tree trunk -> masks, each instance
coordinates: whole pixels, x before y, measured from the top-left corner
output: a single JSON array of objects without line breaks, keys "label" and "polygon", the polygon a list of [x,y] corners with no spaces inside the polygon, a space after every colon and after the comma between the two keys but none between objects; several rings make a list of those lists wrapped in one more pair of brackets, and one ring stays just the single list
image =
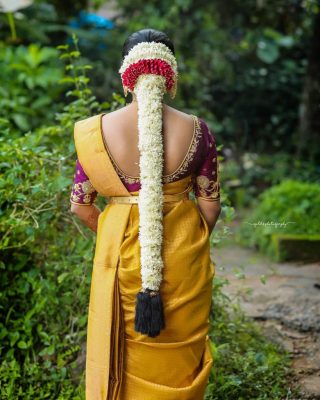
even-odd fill
[{"label": "tree trunk", "polygon": [[315,15],[311,40],[310,52],[308,58],[308,63],[300,108],[299,138],[297,150],[297,156],[300,158],[306,157],[311,161],[315,161],[316,157],[320,155],[320,13]]}]

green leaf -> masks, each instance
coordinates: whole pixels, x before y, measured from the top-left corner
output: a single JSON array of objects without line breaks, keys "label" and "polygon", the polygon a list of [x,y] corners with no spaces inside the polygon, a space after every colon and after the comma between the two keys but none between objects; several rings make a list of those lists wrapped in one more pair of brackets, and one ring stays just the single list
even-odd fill
[{"label": "green leaf", "polygon": [[265,275],[261,275],[260,278],[261,284],[262,282],[265,286],[266,282],[266,276]]},{"label": "green leaf", "polygon": [[13,347],[19,338],[20,336],[19,332],[15,331],[17,332],[13,332],[9,334],[10,340],[10,346]]},{"label": "green leaf", "polygon": [[278,59],[279,55],[279,50],[277,44],[274,42],[269,41],[265,40],[260,40],[258,43],[256,54],[259,59],[264,62],[270,64],[274,62]]},{"label": "green leaf", "polygon": [[28,347],[27,343],[25,341],[21,340],[18,342],[18,347],[21,349],[27,349]]},{"label": "green leaf", "polygon": [[27,131],[30,127],[28,120],[25,115],[19,114],[13,114],[12,117],[13,121],[15,122],[18,127],[19,128],[23,131]]},{"label": "green leaf", "polygon": [[68,278],[69,272],[65,272],[61,274],[60,274],[57,279],[58,283],[61,284],[64,280],[67,276]]},{"label": "green leaf", "polygon": [[277,40],[278,45],[286,48],[291,48],[294,44],[294,40],[292,36],[284,36]]},{"label": "green leaf", "polygon": [[69,49],[69,45],[60,45],[55,47],[59,50],[68,50]]}]

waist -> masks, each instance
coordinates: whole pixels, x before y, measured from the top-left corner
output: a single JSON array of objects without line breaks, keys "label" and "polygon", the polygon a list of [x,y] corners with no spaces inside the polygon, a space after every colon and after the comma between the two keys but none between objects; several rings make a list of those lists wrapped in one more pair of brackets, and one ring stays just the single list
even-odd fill
[{"label": "waist", "polygon": [[[137,204],[139,200],[139,195],[129,195],[127,196],[112,196],[108,197],[109,201],[109,203],[116,204]],[[166,202],[171,202],[189,199],[189,193],[187,190],[186,192],[173,194],[163,194],[163,201]]]}]

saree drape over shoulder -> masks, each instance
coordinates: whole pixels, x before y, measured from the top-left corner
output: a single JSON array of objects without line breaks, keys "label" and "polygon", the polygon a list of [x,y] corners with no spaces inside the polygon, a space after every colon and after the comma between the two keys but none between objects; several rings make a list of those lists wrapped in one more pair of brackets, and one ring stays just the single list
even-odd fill
[{"label": "saree drape over shoulder", "polygon": [[[90,293],[87,336],[86,375],[86,400],[202,400],[213,361],[208,339],[209,315],[211,304],[212,280],[215,273],[215,266],[210,257],[209,233],[207,223],[194,202],[188,198],[163,204],[163,256],[164,264],[161,294],[163,300],[166,326],[157,337],[153,338],[134,331],[134,319],[136,295],[141,287],[140,264],[140,250],[138,237],[139,223],[138,204],[126,204],[108,203],[99,216]],[[129,191],[120,179],[104,144],[101,127],[101,114],[76,123],[74,135],[78,158],[86,175],[97,192],[104,197],[137,195],[139,191]],[[180,179],[162,184],[164,194],[175,194],[191,190],[192,178],[190,174]]]}]

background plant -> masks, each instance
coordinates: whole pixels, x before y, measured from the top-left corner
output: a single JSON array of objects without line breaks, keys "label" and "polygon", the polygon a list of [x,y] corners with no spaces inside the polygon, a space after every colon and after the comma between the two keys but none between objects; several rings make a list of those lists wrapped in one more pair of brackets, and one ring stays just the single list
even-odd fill
[{"label": "background plant", "polygon": [[[273,233],[280,233],[306,235],[312,235],[319,234],[320,230],[320,222],[318,216],[320,212],[320,185],[316,183],[302,182],[289,179],[278,184],[263,192],[256,202],[255,210],[251,213],[250,217],[246,218],[239,230],[237,236],[240,241],[248,246],[257,248],[266,253],[272,254],[272,245],[271,238]],[[272,222],[281,223],[287,223],[282,228],[272,225]],[[259,222],[266,223],[264,225],[255,226],[251,225]]]},{"label": "background plant", "polygon": [[[2,363],[0,367],[1,387],[1,398],[29,399],[58,398],[80,398],[82,387],[77,388],[82,375],[77,376],[77,384],[72,384],[71,377],[78,365],[75,361],[81,349],[81,344],[86,332],[87,305],[94,240],[88,229],[81,226],[69,211],[69,199],[75,163],[75,152],[72,137],[72,129],[75,121],[101,110],[90,90],[85,72],[89,67],[80,62],[77,47],[73,49],[66,45],[61,47],[63,59],[67,60],[65,76],[61,83],[71,85],[66,95],[73,99],[56,114],[54,125],[41,127],[20,137],[11,136],[12,122],[3,118],[1,122],[3,135],[0,141],[0,172],[1,176],[0,195],[0,243],[2,276],[0,302],[1,312],[0,327]],[[118,96],[114,95],[112,102],[103,104],[105,110],[109,110],[118,105]]]},{"label": "background plant", "polygon": [[213,303],[210,319],[211,323],[210,328],[211,350],[213,355],[214,365],[211,371],[205,397],[205,400],[254,399],[260,400],[275,399],[293,399],[298,397],[298,390],[289,388],[288,379],[292,376],[290,354],[279,346],[270,342],[266,339],[258,325],[245,315],[240,306],[239,297],[226,295],[222,288],[230,282],[221,275],[214,278]]}]

